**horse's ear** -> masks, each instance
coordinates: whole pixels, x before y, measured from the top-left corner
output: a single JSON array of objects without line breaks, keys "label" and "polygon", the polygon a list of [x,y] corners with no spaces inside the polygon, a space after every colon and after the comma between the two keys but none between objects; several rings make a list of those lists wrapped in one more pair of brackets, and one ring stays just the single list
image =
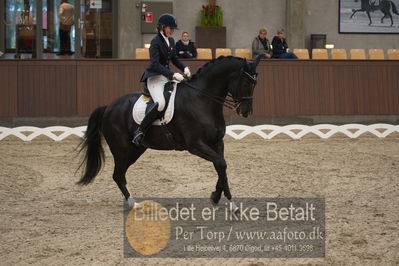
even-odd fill
[{"label": "horse's ear", "polygon": [[245,71],[249,71],[251,68],[250,62],[248,62],[244,57],[243,59],[243,66]]},{"label": "horse's ear", "polygon": [[257,56],[254,61],[249,61],[249,63],[247,63],[246,59],[244,59],[244,62],[248,64],[246,65],[249,67],[251,73],[254,74],[256,73],[256,70],[257,66],[259,63],[261,59],[261,56]]},{"label": "horse's ear", "polygon": [[261,59],[261,57],[259,54],[253,62],[254,64],[255,69],[259,63]]}]

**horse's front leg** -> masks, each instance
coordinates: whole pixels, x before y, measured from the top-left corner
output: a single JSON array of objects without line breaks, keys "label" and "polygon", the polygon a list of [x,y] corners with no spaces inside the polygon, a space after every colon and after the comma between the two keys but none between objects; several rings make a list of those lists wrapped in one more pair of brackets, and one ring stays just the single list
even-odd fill
[{"label": "horse's front leg", "polygon": [[218,203],[221,197],[222,191],[228,200],[232,199],[228,184],[226,171],[227,165],[223,155],[224,151],[224,145],[221,139],[214,148],[210,146],[201,141],[197,143],[190,148],[189,147],[189,152],[213,163],[218,175],[218,180],[216,185],[216,189],[211,195],[211,199],[214,204]]},{"label": "horse's front leg", "polygon": [[[233,199],[232,198],[231,193],[229,187],[227,175],[226,171],[227,167],[227,164],[225,164],[224,168],[219,168],[218,164],[213,163],[215,168],[218,173],[219,178],[216,187],[216,191],[212,193],[211,199],[212,197],[213,202],[217,204],[220,199],[221,195],[221,191],[218,190],[219,187],[223,190],[225,197],[229,200]],[[224,144],[223,140],[221,140],[214,146],[214,150],[223,158],[224,161]]]},{"label": "horse's front leg", "polygon": [[368,11],[366,11],[367,14],[370,22],[369,25],[373,24],[372,23],[372,20],[370,14],[370,12]]}]

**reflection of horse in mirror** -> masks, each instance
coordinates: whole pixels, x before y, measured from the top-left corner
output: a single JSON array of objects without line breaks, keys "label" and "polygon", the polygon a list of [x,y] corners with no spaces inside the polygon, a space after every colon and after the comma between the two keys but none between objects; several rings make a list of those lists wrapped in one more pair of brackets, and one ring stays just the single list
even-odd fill
[{"label": "reflection of horse in mirror", "polygon": [[392,12],[397,15],[399,15],[399,13],[395,3],[389,0],[383,0],[379,1],[379,5],[375,5],[375,1],[370,3],[370,1],[368,0],[361,0],[361,9],[352,9],[352,14],[350,17],[351,20],[357,12],[366,12],[368,16],[370,22],[369,25],[373,24],[372,23],[370,12],[373,12],[377,10],[380,10],[384,15],[381,19],[381,23],[383,23],[384,19],[388,16],[391,20],[391,26],[393,26],[393,19],[391,11],[391,7],[392,8]]},{"label": "reflection of horse in mirror", "polygon": [[[134,121],[132,115],[133,106],[142,94],[136,93],[128,94],[121,97],[108,106],[98,107],[90,116],[83,143],[85,154],[82,164],[86,167],[83,175],[78,184],[89,184],[100,171],[104,158],[101,140],[103,135],[108,144],[114,159],[114,169],[113,178],[126,199],[130,207],[134,207],[134,201],[126,187],[126,171],[148,148],[160,150],[186,150],[193,154],[213,163],[218,175],[216,188],[211,197],[214,204],[218,203],[223,192],[228,200],[232,199],[228,183],[226,171],[227,166],[224,156],[224,148],[225,122],[223,114],[223,103],[233,105],[238,113],[245,117],[252,113],[252,104],[254,88],[256,84],[256,68],[260,60],[260,56],[252,62],[241,58],[233,57],[220,57],[206,64],[189,81],[178,84],[176,94],[174,117],[169,124],[160,126],[152,126],[148,131],[143,141],[143,146],[137,147],[131,141],[135,130],[138,126]],[[148,176],[142,176],[141,178],[155,178]],[[225,99],[228,94],[232,99]]]}]

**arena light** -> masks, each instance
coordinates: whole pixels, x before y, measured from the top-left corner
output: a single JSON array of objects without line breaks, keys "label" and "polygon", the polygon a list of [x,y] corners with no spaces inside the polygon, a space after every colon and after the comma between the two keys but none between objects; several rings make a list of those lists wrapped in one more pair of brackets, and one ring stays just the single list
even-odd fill
[{"label": "arena light", "polygon": [[326,44],[325,47],[327,49],[334,49],[335,45],[334,47],[334,44]]}]

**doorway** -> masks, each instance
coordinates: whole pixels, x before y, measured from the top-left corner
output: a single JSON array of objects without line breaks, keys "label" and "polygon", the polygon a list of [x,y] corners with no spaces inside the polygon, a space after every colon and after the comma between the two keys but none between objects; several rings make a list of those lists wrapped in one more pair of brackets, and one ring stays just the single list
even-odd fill
[{"label": "doorway", "polygon": [[[43,53],[47,53],[52,54],[60,51],[60,42],[58,26],[59,22],[58,10],[61,4],[61,0],[9,0],[5,0],[5,51],[8,53],[31,53],[35,47],[36,29],[36,25],[42,25],[41,33],[43,37],[39,40]],[[74,26],[72,26],[70,35],[71,39],[71,49],[78,57],[80,56],[97,58],[112,57],[113,51],[113,38],[114,30],[113,5],[112,0],[102,0],[101,5],[94,8],[91,5],[93,0],[68,0],[75,8]],[[42,7],[41,16],[38,16],[37,9],[38,1]],[[38,23],[37,19],[42,19],[42,23]]]}]

